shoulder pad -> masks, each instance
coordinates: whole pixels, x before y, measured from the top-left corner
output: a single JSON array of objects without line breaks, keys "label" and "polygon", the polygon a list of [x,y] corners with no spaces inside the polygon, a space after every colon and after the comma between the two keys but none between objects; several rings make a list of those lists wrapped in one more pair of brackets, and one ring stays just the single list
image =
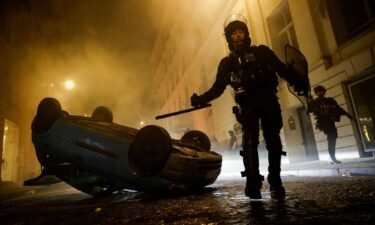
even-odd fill
[{"label": "shoulder pad", "polygon": [[327,100],[332,102],[336,102],[336,100],[335,99],[331,97],[327,97]]},{"label": "shoulder pad", "polygon": [[272,50],[267,46],[265,45],[258,45],[256,46],[259,50],[270,51]]},{"label": "shoulder pad", "polygon": [[226,56],[220,60],[220,64],[223,63],[230,61],[232,57],[233,56],[230,55]]},{"label": "shoulder pad", "polygon": [[220,60],[219,67],[226,67],[232,63],[234,59],[234,58],[230,56],[227,56],[225,57]]}]

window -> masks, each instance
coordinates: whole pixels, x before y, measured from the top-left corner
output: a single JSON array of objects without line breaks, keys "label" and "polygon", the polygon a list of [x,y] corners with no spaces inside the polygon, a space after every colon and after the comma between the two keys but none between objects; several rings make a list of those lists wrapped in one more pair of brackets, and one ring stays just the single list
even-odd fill
[{"label": "window", "polygon": [[277,9],[267,20],[267,24],[269,32],[272,48],[276,54],[280,59],[284,59],[284,47],[288,44],[298,48],[298,44],[289,8],[289,6],[286,1],[282,6]]},{"label": "window", "polygon": [[360,79],[352,82],[348,84],[348,87],[354,110],[356,121],[364,151],[367,152],[375,152],[375,93],[373,90],[375,83],[375,68],[371,68],[373,69],[366,70],[363,75],[359,75]]},{"label": "window", "polygon": [[361,33],[374,27],[375,1],[373,0],[326,0],[327,6],[336,40],[337,44],[340,45],[351,39]]}]

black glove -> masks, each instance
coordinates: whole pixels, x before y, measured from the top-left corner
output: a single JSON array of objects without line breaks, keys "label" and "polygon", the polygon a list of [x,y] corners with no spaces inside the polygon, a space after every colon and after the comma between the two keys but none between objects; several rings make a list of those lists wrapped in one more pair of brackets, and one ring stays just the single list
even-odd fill
[{"label": "black glove", "polygon": [[191,102],[191,106],[196,107],[203,105],[206,103],[201,96],[198,96],[195,92],[190,98]]},{"label": "black glove", "polygon": [[303,77],[299,77],[301,78],[296,79],[293,85],[294,90],[297,94],[302,96],[303,95],[305,94],[303,93],[308,91],[308,87],[309,83],[307,78]]},{"label": "black glove", "polygon": [[352,122],[353,117],[348,113],[346,115]]}]

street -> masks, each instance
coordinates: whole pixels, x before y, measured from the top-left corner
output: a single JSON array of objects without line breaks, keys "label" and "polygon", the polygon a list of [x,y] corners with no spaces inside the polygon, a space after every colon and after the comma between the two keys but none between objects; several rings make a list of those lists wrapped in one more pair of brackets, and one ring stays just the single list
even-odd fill
[{"label": "street", "polygon": [[28,190],[17,196],[3,196],[0,205],[0,218],[1,224],[128,224],[375,224],[375,177],[368,176],[354,177],[347,176],[337,177],[299,177],[289,176],[283,178],[287,192],[287,196],[284,202],[278,202],[271,199],[268,189],[268,183],[264,182],[262,192],[263,200],[249,200],[243,193],[245,179],[219,180],[199,193],[163,196],[151,195],[125,190],[120,193],[116,193],[111,196],[95,198],[80,192],[62,183]]}]

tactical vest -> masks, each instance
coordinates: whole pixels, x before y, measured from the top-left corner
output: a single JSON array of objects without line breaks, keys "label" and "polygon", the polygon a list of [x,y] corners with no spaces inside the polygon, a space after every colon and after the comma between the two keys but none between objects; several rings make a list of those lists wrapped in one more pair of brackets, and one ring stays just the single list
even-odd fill
[{"label": "tactical vest", "polygon": [[278,78],[276,73],[274,69],[272,68],[270,59],[267,59],[261,48],[256,46],[252,46],[241,54],[232,53],[229,57],[231,61],[232,66],[229,73],[230,79],[230,86],[234,89],[235,97],[236,102],[240,102],[251,95],[257,93],[273,93],[273,94],[277,92]]}]

